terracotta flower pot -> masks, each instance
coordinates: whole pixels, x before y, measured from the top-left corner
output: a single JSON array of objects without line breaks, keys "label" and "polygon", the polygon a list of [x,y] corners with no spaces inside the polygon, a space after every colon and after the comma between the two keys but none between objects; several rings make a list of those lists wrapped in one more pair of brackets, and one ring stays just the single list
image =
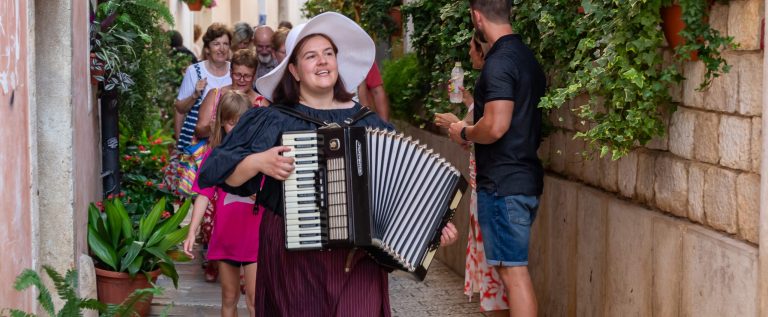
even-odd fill
[{"label": "terracotta flower pot", "polygon": [[402,34],[403,25],[401,9],[398,5],[389,9],[389,16],[391,17],[395,24],[395,29],[392,35],[395,36],[401,36]]},{"label": "terracotta flower pot", "polygon": [[187,2],[186,3],[190,11],[199,11],[201,10],[203,5],[201,0],[196,0]]},{"label": "terracotta flower pot", "polygon": [[[104,64],[102,61],[97,58],[95,53],[90,53],[90,62],[89,67],[90,65],[91,84],[95,86],[96,85],[98,85],[99,81],[94,77],[100,76],[104,76],[104,72],[103,68]],[[97,70],[91,67],[95,64],[99,64],[102,69]]]},{"label": "terracotta flower pot", "polygon": [[[685,41],[679,33],[686,27],[686,25],[682,18],[682,9],[680,5],[675,4],[667,7],[662,7],[660,12],[662,19],[662,27],[664,34],[669,46],[673,50],[680,45],[684,45]],[[698,61],[698,55],[695,51],[691,53],[691,61]]]},{"label": "terracotta flower pot", "polygon": [[[136,289],[150,288],[152,287],[143,274],[138,274],[132,279],[128,273],[110,271],[96,268],[97,286],[98,300],[104,303],[113,304],[120,304]],[[133,307],[140,316],[149,316],[150,308],[153,297],[149,296],[148,300],[137,304]],[[156,282],[161,270],[158,269],[149,273],[153,283]]]}]

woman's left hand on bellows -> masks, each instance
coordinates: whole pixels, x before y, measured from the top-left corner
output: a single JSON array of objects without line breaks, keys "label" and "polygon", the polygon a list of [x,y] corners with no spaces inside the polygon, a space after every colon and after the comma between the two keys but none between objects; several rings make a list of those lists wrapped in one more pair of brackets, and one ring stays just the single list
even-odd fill
[{"label": "woman's left hand on bellows", "polygon": [[443,227],[440,243],[441,246],[447,246],[452,244],[456,242],[458,238],[458,232],[455,226],[452,222],[448,222],[444,228]]}]

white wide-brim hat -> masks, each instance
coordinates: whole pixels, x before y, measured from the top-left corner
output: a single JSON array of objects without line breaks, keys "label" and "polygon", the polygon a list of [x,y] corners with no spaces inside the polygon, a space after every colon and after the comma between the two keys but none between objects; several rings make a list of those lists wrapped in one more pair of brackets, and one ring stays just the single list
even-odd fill
[{"label": "white wide-brim hat", "polygon": [[355,22],[343,15],[335,12],[326,12],[316,16],[308,21],[293,28],[286,37],[285,45],[286,49],[286,58],[275,68],[267,74],[257,79],[255,88],[267,99],[273,102],[273,93],[283,76],[290,58],[297,43],[306,36],[314,34],[322,34],[330,38],[338,49],[337,59],[338,71],[346,90],[351,93],[355,92],[359,84],[365,79],[373,64],[375,56],[375,45],[370,36],[359,26]]}]

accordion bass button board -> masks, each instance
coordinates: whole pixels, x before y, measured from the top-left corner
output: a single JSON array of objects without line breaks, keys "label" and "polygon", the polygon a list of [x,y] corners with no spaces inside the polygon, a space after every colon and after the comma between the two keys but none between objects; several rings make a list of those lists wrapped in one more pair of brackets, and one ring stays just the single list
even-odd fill
[{"label": "accordion bass button board", "polygon": [[365,250],[381,265],[410,273],[413,278],[422,281],[438,247],[442,229],[452,217],[468,184],[457,169],[430,149],[409,137],[389,131],[359,127],[342,127],[305,131],[287,132],[282,135],[281,143],[293,149],[282,154],[295,158],[295,172],[283,183],[286,246],[287,250],[316,250],[357,247]]}]

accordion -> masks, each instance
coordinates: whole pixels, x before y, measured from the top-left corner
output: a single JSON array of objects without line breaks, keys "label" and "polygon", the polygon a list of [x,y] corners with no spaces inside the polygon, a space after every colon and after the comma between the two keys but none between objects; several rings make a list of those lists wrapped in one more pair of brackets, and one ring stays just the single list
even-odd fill
[{"label": "accordion", "polygon": [[468,184],[458,170],[430,149],[409,137],[389,131],[359,127],[335,127],[309,131],[286,132],[282,136],[282,144],[293,148],[282,155],[295,157],[295,172],[283,182],[286,248],[290,250],[318,250],[342,247],[363,247],[380,265],[410,273],[414,279],[423,280],[439,244],[442,229],[451,218]]}]

